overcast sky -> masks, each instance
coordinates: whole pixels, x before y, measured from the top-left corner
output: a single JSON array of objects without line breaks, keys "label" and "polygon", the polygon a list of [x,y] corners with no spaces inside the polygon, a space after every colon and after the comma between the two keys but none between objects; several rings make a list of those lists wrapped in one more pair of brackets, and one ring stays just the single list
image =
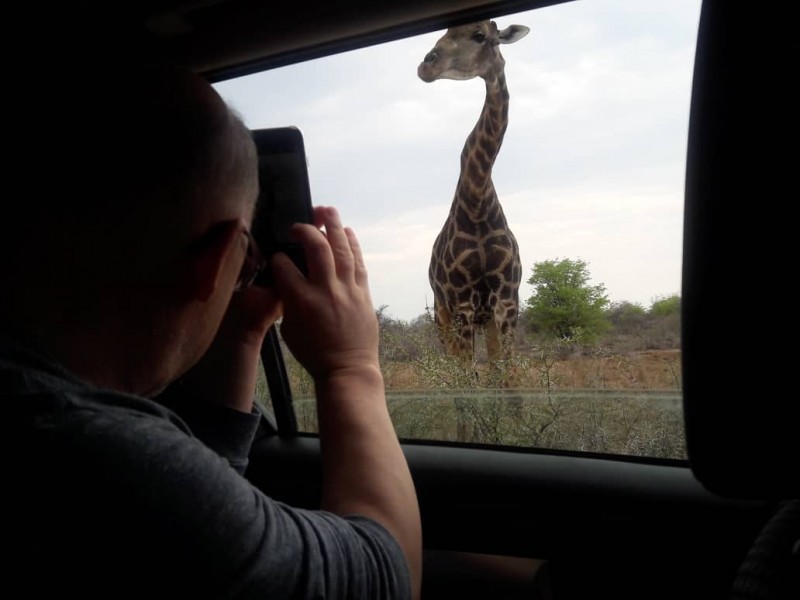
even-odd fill
[{"label": "overcast sky", "polygon": [[[500,28],[516,23],[528,26],[532,32],[514,44],[502,46],[510,95],[509,127],[493,171],[493,180],[510,226],[519,243],[523,267],[522,304],[533,293],[527,282],[535,262],[564,258],[586,260],[594,284],[604,284],[611,302],[636,302],[647,308],[655,298],[680,293],[684,174],[691,82],[700,0],[583,0],[496,19]],[[422,82],[416,75],[417,66],[444,31],[270,71],[214,85],[251,128],[296,125],[304,134],[314,204],[338,206],[345,223],[354,228],[364,248],[375,306],[387,305],[390,315],[409,321],[434,303],[427,276],[432,244],[448,213],[458,177],[460,151],[483,106],[485,88],[482,80]]]}]

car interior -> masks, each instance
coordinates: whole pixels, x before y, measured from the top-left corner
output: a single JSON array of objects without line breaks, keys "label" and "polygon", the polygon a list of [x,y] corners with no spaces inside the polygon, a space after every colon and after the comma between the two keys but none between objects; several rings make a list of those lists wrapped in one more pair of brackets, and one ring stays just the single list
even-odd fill
[{"label": "car interior", "polygon": [[[573,449],[495,445],[469,439],[401,438],[417,490],[423,523],[424,562],[422,598],[513,598],[569,600],[588,598],[799,598],[800,544],[800,451],[797,410],[788,376],[796,371],[788,326],[794,318],[790,242],[796,235],[789,198],[796,181],[797,97],[791,82],[798,48],[783,7],[776,3],[698,0],[685,156],[681,273],[680,402],[685,430],[685,457],[639,456]],[[602,0],[438,0],[256,2],[252,0],[151,0],[136,2],[72,2],[77,19],[108,30],[137,50],[162,56],[193,69],[216,86],[242,78],[412,38],[487,19],[505,23],[520,12],[554,10],[560,5],[589,5]],[[278,338],[271,336],[263,352],[271,405],[252,453],[247,478],[272,497],[302,507],[317,507],[320,491],[320,440],[300,420]],[[637,11],[670,4],[670,0],[638,1]]]}]

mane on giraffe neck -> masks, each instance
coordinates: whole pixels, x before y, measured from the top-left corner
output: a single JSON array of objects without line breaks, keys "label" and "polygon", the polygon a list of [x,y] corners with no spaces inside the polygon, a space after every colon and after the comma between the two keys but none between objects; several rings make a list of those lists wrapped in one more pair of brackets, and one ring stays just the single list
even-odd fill
[{"label": "mane on giraffe neck", "polygon": [[504,138],[508,123],[509,96],[504,71],[502,68],[484,77],[486,91],[484,104],[479,119],[466,140],[461,156],[461,172],[454,200],[454,208],[459,205],[475,216],[481,215],[492,208],[498,202],[492,179],[492,170]]}]

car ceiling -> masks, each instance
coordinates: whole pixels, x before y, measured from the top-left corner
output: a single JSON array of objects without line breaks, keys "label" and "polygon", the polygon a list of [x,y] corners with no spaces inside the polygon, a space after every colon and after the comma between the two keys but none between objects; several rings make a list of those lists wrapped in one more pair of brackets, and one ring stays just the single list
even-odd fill
[{"label": "car ceiling", "polygon": [[560,3],[568,0],[514,0],[502,2],[481,0],[342,0],[287,2],[256,0],[127,0],[113,2],[81,1],[83,26],[100,27],[147,49],[166,55],[215,81],[374,44],[446,28],[450,25],[490,18]]}]

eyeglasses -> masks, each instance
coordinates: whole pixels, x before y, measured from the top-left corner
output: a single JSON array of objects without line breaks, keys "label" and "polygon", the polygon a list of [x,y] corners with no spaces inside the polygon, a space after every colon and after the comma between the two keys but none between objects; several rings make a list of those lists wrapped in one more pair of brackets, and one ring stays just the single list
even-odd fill
[{"label": "eyeglasses", "polygon": [[250,231],[246,228],[244,231],[248,242],[246,255],[234,290],[239,291],[247,288],[252,285],[258,274],[264,267],[266,262],[258,247],[258,246]]}]

